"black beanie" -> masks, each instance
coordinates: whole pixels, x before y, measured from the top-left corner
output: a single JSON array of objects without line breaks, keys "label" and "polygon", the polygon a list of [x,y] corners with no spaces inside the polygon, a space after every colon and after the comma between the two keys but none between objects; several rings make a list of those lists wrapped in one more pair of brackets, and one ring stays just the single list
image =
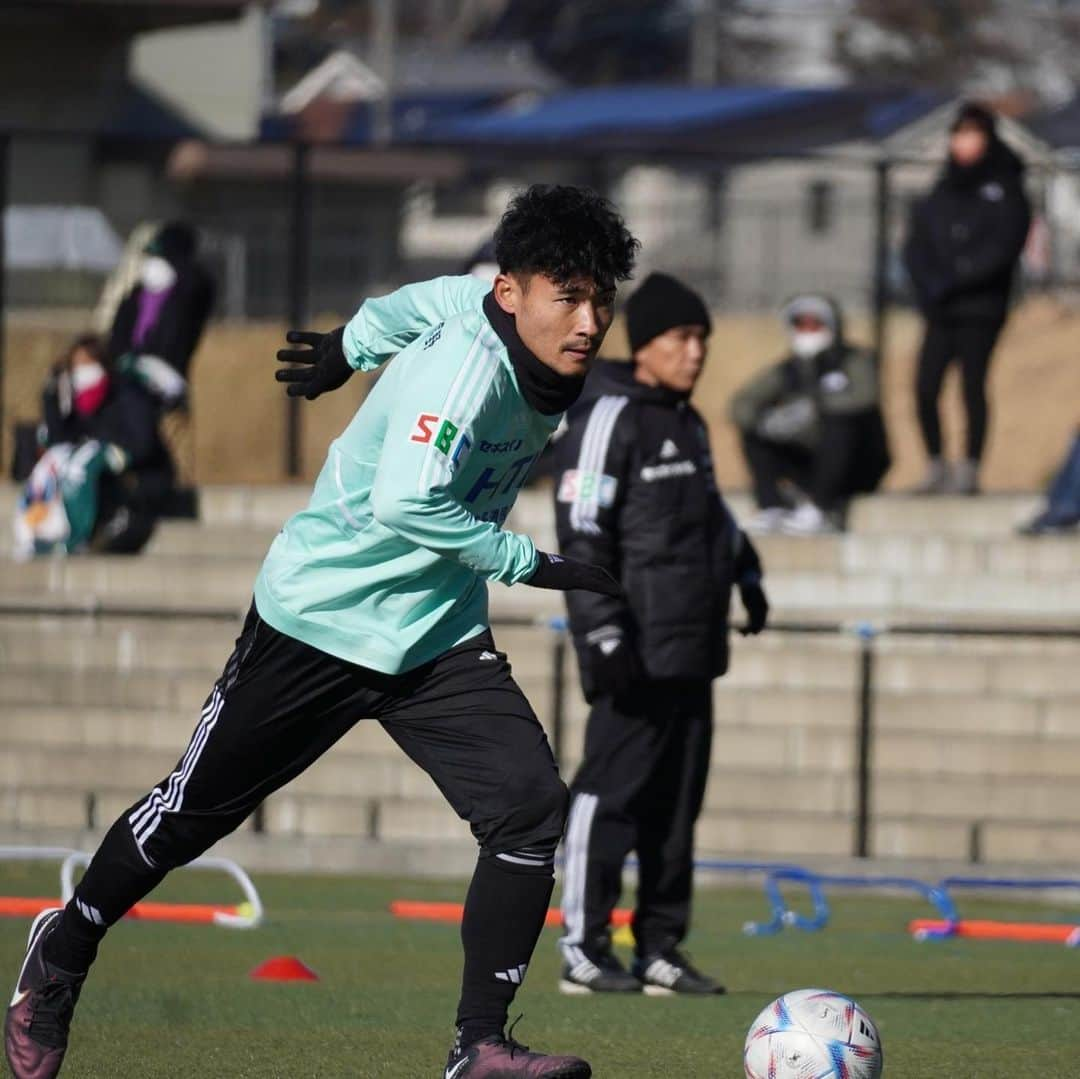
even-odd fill
[{"label": "black beanie", "polygon": [[695,292],[667,274],[652,272],[628,298],[625,305],[627,328],[631,352],[635,352],[654,338],[674,327],[687,325],[704,326],[707,333],[711,332],[711,319],[702,298]]}]

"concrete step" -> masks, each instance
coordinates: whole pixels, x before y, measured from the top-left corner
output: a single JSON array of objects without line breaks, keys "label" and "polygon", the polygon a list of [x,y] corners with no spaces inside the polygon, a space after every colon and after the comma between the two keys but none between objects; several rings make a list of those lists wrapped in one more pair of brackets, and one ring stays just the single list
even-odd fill
[{"label": "concrete step", "polygon": [[[896,513],[895,530],[847,533],[839,536],[807,537],[761,536],[756,541],[769,573],[827,573],[847,575],[874,574],[886,569],[890,575],[970,577],[990,573],[1028,579],[1069,576],[1075,572],[1075,543],[1068,537],[1047,537],[1036,542],[1014,536],[1007,531],[981,535],[971,531],[951,532],[934,529],[926,533],[910,531],[905,513]],[[142,557],[196,557],[258,565],[262,560],[281,524],[244,523],[242,516],[236,520],[161,521]],[[531,535],[540,547],[555,545],[551,506],[545,498],[526,491],[506,526]],[[0,553],[10,551],[10,534],[0,528]]]},{"label": "concrete step", "polygon": [[207,559],[197,556],[161,556],[143,555],[136,557],[84,555],[70,558],[49,557],[18,565],[17,571],[4,575],[3,588],[5,595],[46,594],[70,597],[107,597],[115,602],[125,600],[145,606],[162,605],[182,608],[188,606],[245,609],[250,602],[253,587],[260,563],[259,559]]},{"label": "concrete step", "polygon": [[88,820],[87,796],[85,792],[65,787],[61,788],[51,787],[28,788],[4,786],[0,788],[0,825],[15,828],[85,828]]},{"label": "concrete step", "polygon": [[385,842],[436,840],[451,842],[471,835],[468,825],[457,816],[447,803],[440,800],[420,803],[412,800],[386,799],[379,804],[375,829],[378,839]]},{"label": "concrete step", "polygon": [[124,674],[92,668],[80,670],[40,666],[6,664],[0,683],[0,715],[5,715],[12,706],[30,705],[72,709],[95,708],[126,708],[185,712],[196,720],[212,688],[213,679],[200,674],[133,671]]},{"label": "concrete step", "polygon": [[874,739],[873,754],[875,774],[880,777],[892,775],[919,775],[925,778],[936,777],[946,781],[952,777],[1020,777],[1055,780],[1080,777],[1080,737],[1033,740],[1026,736],[989,735],[976,739],[969,736],[935,735],[928,732],[912,733],[879,732]]},{"label": "concrete step", "polygon": [[967,856],[970,849],[970,832],[967,824],[951,821],[895,818],[874,820],[871,828],[870,849],[875,857],[909,859],[917,858],[940,859],[961,859]]},{"label": "concrete step", "polygon": [[1080,836],[1073,813],[1071,820],[1054,823],[1016,823],[992,822],[985,825],[981,832],[982,854],[985,861],[990,862],[1005,860],[1023,863],[1053,863],[1075,865],[1080,859]]},{"label": "concrete step", "polygon": [[[60,708],[45,706],[13,706],[0,717],[0,737],[6,746],[18,745],[59,753],[79,753],[85,748],[118,751],[149,749],[170,751],[174,760],[182,754],[199,720],[199,712],[118,708]],[[350,759],[407,760],[402,752],[376,721],[364,720],[359,722],[328,752],[327,757],[342,756]]]},{"label": "concrete step", "polygon": [[805,537],[763,536],[754,540],[768,572],[862,575],[885,572],[892,577],[952,577],[969,578],[990,574],[1027,579],[1075,576],[1077,557],[1075,540],[1069,537],[1047,537],[1038,541],[1011,536],[993,536],[849,533],[837,536]]},{"label": "concrete step", "polygon": [[[103,672],[129,672],[196,673],[206,677],[208,689],[226,664],[242,625],[242,621],[175,618],[138,618],[100,619],[42,614],[0,617],[0,659],[5,665],[74,670],[94,668]],[[549,630],[504,626],[496,628],[497,646],[508,653],[515,677],[529,695],[547,693],[552,671],[554,640]]]},{"label": "concrete step", "polygon": [[29,789],[61,785],[82,793],[120,789],[146,792],[172,770],[180,754],[168,749],[127,747],[122,752],[110,747],[72,746],[66,747],[30,745],[7,742],[0,764],[0,788]]},{"label": "concrete step", "polygon": [[276,527],[239,524],[209,525],[201,521],[185,521],[167,520],[160,522],[145,550],[146,555],[195,556],[206,558],[260,560],[264,557],[278,531]]},{"label": "concrete step", "polygon": [[737,855],[770,857],[838,855],[850,855],[853,844],[853,825],[849,815],[805,812],[781,813],[771,812],[735,814],[707,812],[699,819],[696,830],[696,852],[699,857]]},{"label": "concrete step", "polygon": [[[832,612],[833,616],[852,617],[976,614],[1062,620],[1080,611],[1080,579],[1067,568],[1063,557],[1055,574],[1034,575],[1020,567],[1014,573],[1000,569],[958,574],[904,573],[884,563],[870,571],[785,570],[770,563],[767,586],[777,619],[812,612]],[[42,559],[22,565],[3,579],[4,596],[60,596],[80,602],[91,597],[135,605],[243,609],[248,605],[261,559],[180,554],[146,554],[136,558],[93,556]],[[550,590],[492,587],[492,615],[542,619],[564,616],[563,598]]]},{"label": "concrete step", "polygon": [[[887,494],[855,499],[848,521],[851,532],[871,534],[893,533],[976,536],[1009,535],[1017,524],[1031,515],[1042,501],[1038,494],[991,494],[975,498],[957,497],[921,497]],[[199,489],[200,523],[212,526],[241,526],[277,530],[287,519],[306,505],[312,492],[309,484],[289,485],[207,485]],[[551,516],[551,486],[537,486],[522,492],[513,511],[520,524],[539,529]],[[725,491],[725,497],[739,521],[747,519],[754,511],[753,502],[745,493]],[[19,488],[7,482],[0,484],[0,518],[6,525],[13,512]]]},{"label": "concrete step", "polygon": [[171,674],[180,671],[200,673],[207,678],[207,688],[222,670],[232,651],[242,623],[199,619],[138,619],[104,620],[35,615],[20,617],[0,617],[0,663],[13,666],[35,666],[78,670],[90,668],[121,673],[135,672]]},{"label": "concrete step", "polygon": [[825,772],[813,775],[795,774],[782,770],[726,769],[714,763],[710,773],[705,802],[706,811],[737,816],[749,812],[809,812],[832,814],[850,814],[855,807],[853,776]]},{"label": "concrete step", "polygon": [[977,497],[922,497],[886,495],[857,499],[853,504],[848,523],[850,530],[857,533],[980,536],[1010,536],[1016,526],[1034,513],[1041,503],[1041,496],[1026,494],[1014,495],[994,494]]},{"label": "concrete step", "polygon": [[872,811],[874,816],[944,819],[968,823],[989,821],[1013,823],[1072,819],[1076,813],[1076,782],[1069,778],[1016,776],[952,775],[946,778],[916,775],[875,775],[873,786]]}]

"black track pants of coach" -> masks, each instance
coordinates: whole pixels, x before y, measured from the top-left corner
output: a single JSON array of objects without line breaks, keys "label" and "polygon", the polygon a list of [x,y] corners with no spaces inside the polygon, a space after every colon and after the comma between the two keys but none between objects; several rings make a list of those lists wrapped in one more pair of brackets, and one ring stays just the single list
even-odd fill
[{"label": "black track pants of coach", "polygon": [[586,729],[585,757],[571,788],[571,806],[566,835],[563,910],[566,932],[562,944],[567,960],[575,962],[574,947],[603,948],[612,912],[621,894],[623,862],[632,850],[639,859],[638,899],[632,926],[639,955],[660,951],[683,940],[688,930],[693,880],[693,836],[706,788],[712,737],[711,682],[654,681],[624,698],[600,697],[594,703]]}]

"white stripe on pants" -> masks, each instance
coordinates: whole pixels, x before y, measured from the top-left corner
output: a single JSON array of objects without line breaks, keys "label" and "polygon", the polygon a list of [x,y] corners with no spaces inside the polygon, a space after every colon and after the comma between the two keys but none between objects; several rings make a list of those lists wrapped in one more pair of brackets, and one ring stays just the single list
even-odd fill
[{"label": "white stripe on pants", "polygon": [[562,910],[564,926],[564,935],[560,943],[569,961],[580,961],[579,947],[583,942],[585,926],[585,906],[589,843],[594,816],[599,799],[597,795],[579,793],[574,797],[570,809],[565,844],[565,869],[562,899]]}]

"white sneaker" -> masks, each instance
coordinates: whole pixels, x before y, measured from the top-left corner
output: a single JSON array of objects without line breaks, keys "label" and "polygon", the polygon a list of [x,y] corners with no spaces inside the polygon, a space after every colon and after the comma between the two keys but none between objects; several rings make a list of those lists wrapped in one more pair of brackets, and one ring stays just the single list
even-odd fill
[{"label": "white sneaker", "polygon": [[746,523],[745,528],[747,532],[757,535],[770,534],[780,532],[783,520],[788,516],[789,511],[783,507],[769,507],[760,510]]},{"label": "white sneaker", "polygon": [[836,527],[826,514],[816,504],[805,502],[795,509],[785,514],[780,523],[780,531],[787,535],[802,536],[828,534],[836,532]]}]

